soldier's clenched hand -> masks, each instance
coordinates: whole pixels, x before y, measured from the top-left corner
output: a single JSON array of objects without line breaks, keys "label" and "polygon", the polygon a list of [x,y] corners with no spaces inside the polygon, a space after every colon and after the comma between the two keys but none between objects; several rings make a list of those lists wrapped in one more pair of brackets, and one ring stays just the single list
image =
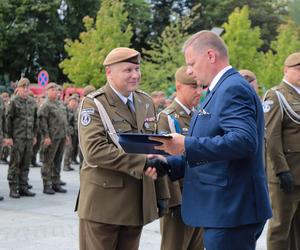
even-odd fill
[{"label": "soldier's clenched hand", "polygon": [[294,180],[292,175],[290,171],[286,171],[278,174],[277,175],[279,179],[280,187],[281,190],[286,193],[290,193],[294,188]]}]

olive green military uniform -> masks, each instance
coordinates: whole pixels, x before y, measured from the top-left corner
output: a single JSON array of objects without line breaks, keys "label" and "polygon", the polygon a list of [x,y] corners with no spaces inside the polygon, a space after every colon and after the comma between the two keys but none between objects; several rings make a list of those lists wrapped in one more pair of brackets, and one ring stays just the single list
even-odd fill
[{"label": "olive green military uniform", "polygon": [[13,145],[11,149],[11,153],[10,162],[8,170],[8,177],[7,177],[10,187],[10,189],[15,191],[16,193],[20,192],[21,193],[27,190],[28,184],[28,178],[30,162],[31,162],[33,137],[36,137],[37,129],[37,106],[34,99],[29,96],[27,98],[23,98],[17,95],[11,99],[11,101],[8,107],[6,118],[7,124],[7,137],[13,139]]},{"label": "olive green military uniform", "polygon": [[[272,203],[273,217],[270,219],[267,238],[267,245],[269,250],[298,249],[289,247],[292,232],[291,229],[294,218],[299,218],[300,209],[300,125],[296,123],[289,117],[285,111],[281,110],[278,97],[277,96],[275,90],[283,94],[283,95],[293,110],[300,115],[300,94],[291,86],[283,81],[280,85],[268,91],[264,99],[263,106],[265,115],[266,131],[267,170],[270,196]],[[277,174],[290,170],[294,178],[294,190],[290,193],[285,193],[280,189]],[[298,235],[298,242],[300,239],[300,235]]]},{"label": "olive green military uniform", "polygon": [[[5,120],[5,110],[4,103],[1,97],[0,98],[0,144],[2,144],[4,136]],[[0,195],[0,201],[4,200],[3,199],[2,195],[1,197]]]},{"label": "olive green military uniform", "polygon": [[75,133],[75,129],[77,126],[77,118],[75,122],[75,115],[74,110],[71,109],[67,107],[67,117],[69,130],[69,134],[71,138],[72,142],[68,145],[65,146],[64,163],[64,168],[62,168],[66,171],[73,170],[73,168],[71,168],[72,155],[73,149],[73,143]]},{"label": "olive green military uniform", "polygon": [[[156,133],[156,121],[154,107],[151,98],[143,92],[137,91],[133,92],[135,115],[127,107],[108,84],[90,95],[83,100],[82,108],[80,109],[79,134],[80,145],[84,159],[80,177],[80,192],[78,208],[78,214],[80,218],[80,249],[138,249],[139,240],[142,226],[158,218],[154,181],[145,175],[143,171],[146,159],[145,155],[126,154],[113,143],[104,127],[97,108],[93,100],[95,98],[102,103],[116,131],[126,133]],[[116,239],[115,229],[120,226],[128,233],[127,239]],[[94,228],[92,234],[87,225]],[[117,246],[121,242],[126,245]],[[108,230],[110,224],[112,228]],[[96,167],[87,167],[92,165]]]},{"label": "olive green military uniform", "polygon": [[[8,163],[8,160],[7,159],[10,154],[10,147],[5,145],[6,146],[0,145],[0,160],[4,161],[2,162],[4,163]],[[7,111],[8,106],[10,102],[10,100],[8,103],[4,103],[2,99],[1,98],[2,102],[1,107],[1,112],[3,112],[4,120],[4,122],[6,118],[5,118]],[[4,129],[6,128],[2,127],[3,131],[4,131]]]},{"label": "olive green military uniform", "polygon": [[43,181],[45,186],[60,187],[60,179],[61,165],[64,151],[65,141],[68,131],[67,113],[66,108],[61,101],[57,100],[52,101],[48,99],[40,108],[38,112],[38,118],[39,116],[41,134],[43,139],[50,136],[51,142],[50,146],[44,147],[44,156],[43,165],[41,171]]},{"label": "olive green military uniform", "polygon": [[72,152],[71,156],[72,160],[73,163],[78,164],[77,158],[79,149],[78,134],[78,125],[77,127],[78,121],[78,109],[77,107],[74,111],[74,132],[71,136],[72,146]]},{"label": "olive green military uniform", "polygon": [[[199,250],[204,249],[203,238],[203,229],[199,228],[195,228],[185,225],[181,217],[181,202],[182,198],[181,194],[183,186],[183,180],[172,182],[168,178],[168,186],[171,197],[169,201],[169,213],[161,218],[161,234],[162,232],[161,250]],[[175,99],[169,107],[168,107],[159,114],[158,123],[158,131],[165,133],[176,132],[184,135],[188,134],[189,125],[191,117]],[[176,128],[181,130],[179,131],[172,131],[169,124],[169,118],[173,123]],[[176,127],[174,123],[177,123]]]}]

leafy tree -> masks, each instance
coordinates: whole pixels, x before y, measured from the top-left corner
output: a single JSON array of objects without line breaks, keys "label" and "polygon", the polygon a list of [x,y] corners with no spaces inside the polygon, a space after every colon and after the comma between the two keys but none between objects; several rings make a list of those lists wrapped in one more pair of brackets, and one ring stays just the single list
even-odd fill
[{"label": "leafy tree", "polygon": [[246,6],[241,9],[236,8],[232,14],[228,17],[228,22],[223,25],[225,32],[223,36],[224,40],[228,47],[230,58],[230,62],[235,68],[240,69],[245,68],[256,72],[260,65],[262,54],[257,51],[261,46],[263,42],[260,38],[260,29],[257,27],[251,29],[251,23],[249,19],[249,10],[247,6]]},{"label": "leafy tree", "polygon": [[151,49],[143,51],[145,61],[142,68],[143,76],[142,84],[142,88],[149,92],[156,90],[167,90],[174,85],[174,76],[176,69],[184,64],[184,58],[182,52],[182,46],[188,35],[186,31],[192,23],[195,16],[196,11],[199,6],[195,6],[190,12],[187,12],[185,16],[181,17],[177,15],[173,14],[173,19],[170,24],[165,29],[162,33],[157,42],[151,42],[150,45]]},{"label": "leafy tree", "polygon": [[0,4],[0,11],[1,15],[0,19],[1,33],[0,37],[1,41],[0,50],[1,59],[0,68],[0,75],[7,74],[14,80],[19,79],[23,73],[33,81],[41,68],[47,69],[51,76],[57,75],[57,65],[60,58],[58,41],[63,40],[63,33],[57,13],[57,10],[60,4],[60,0],[46,0],[42,2],[38,2],[33,0],[14,0],[16,1],[3,0]]},{"label": "leafy tree", "polygon": [[258,79],[268,88],[273,86],[279,84],[283,76],[283,72],[284,62],[287,56],[292,53],[299,51],[300,45],[300,31],[299,27],[294,22],[290,21],[285,24],[281,25],[278,30],[278,35],[275,41],[271,42],[271,48],[265,55],[263,62],[263,66],[257,71]]},{"label": "leafy tree", "polygon": [[299,17],[300,9],[300,0],[292,0],[289,5],[290,14],[294,22],[298,25],[300,25],[300,15]]},{"label": "leafy tree", "polygon": [[89,17],[84,17],[84,24],[86,31],[81,33],[78,40],[73,41],[69,39],[66,40],[65,49],[70,57],[60,63],[60,66],[65,74],[67,74],[70,80],[77,85],[82,86],[89,84],[99,87],[105,83],[105,79],[104,68],[101,66],[104,59],[111,49],[122,46],[129,46],[132,35],[131,26],[126,24],[127,22],[127,13],[124,9],[124,5],[123,1],[114,1],[114,3],[108,0],[103,0],[95,21]]}]

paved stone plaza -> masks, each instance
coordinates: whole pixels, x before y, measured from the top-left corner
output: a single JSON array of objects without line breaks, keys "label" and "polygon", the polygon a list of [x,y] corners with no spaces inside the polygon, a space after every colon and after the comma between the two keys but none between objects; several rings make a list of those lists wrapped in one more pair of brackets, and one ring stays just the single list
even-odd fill
[{"label": "paved stone plaza", "polygon": [[[78,217],[73,211],[79,185],[79,181],[78,166],[74,166],[77,170],[69,172],[62,172],[62,179],[67,183],[66,187],[68,191],[67,194],[46,195],[42,193],[42,183],[40,175],[40,168],[30,168],[30,183],[33,187],[32,191],[37,193],[35,197],[22,197],[19,199],[12,199],[8,197],[9,190],[6,178],[7,174],[7,165],[0,164],[0,193],[5,199],[0,204],[0,250],[78,250]],[[159,222],[155,221],[144,228],[141,240],[140,250],[159,250],[160,241],[159,226]],[[265,241],[266,229],[259,240],[257,250],[266,250]]]}]

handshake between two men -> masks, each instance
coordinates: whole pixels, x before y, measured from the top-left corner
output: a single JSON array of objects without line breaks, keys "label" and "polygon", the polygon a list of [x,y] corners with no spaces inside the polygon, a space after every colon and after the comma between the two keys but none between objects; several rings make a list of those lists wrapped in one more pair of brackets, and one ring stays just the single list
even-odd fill
[{"label": "handshake between two men", "polygon": [[[182,135],[177,133],[173,133],[169,135],[171,135],[171,139],[169,138],[164,138],[150,137],[150,141],[151,140],[163,143],[161,144],[163,145],[155,146],[155,149],[160,150],[162,150],[171,155],[178,155],[183,154],[184,150],[184,140],[185,136]],[[148,157],[144,168],[145,172],[145,174],[155,180],[157,177],[161,177],[169,173],[170,168],[165,157],[160,155],[148,155]]]}]

